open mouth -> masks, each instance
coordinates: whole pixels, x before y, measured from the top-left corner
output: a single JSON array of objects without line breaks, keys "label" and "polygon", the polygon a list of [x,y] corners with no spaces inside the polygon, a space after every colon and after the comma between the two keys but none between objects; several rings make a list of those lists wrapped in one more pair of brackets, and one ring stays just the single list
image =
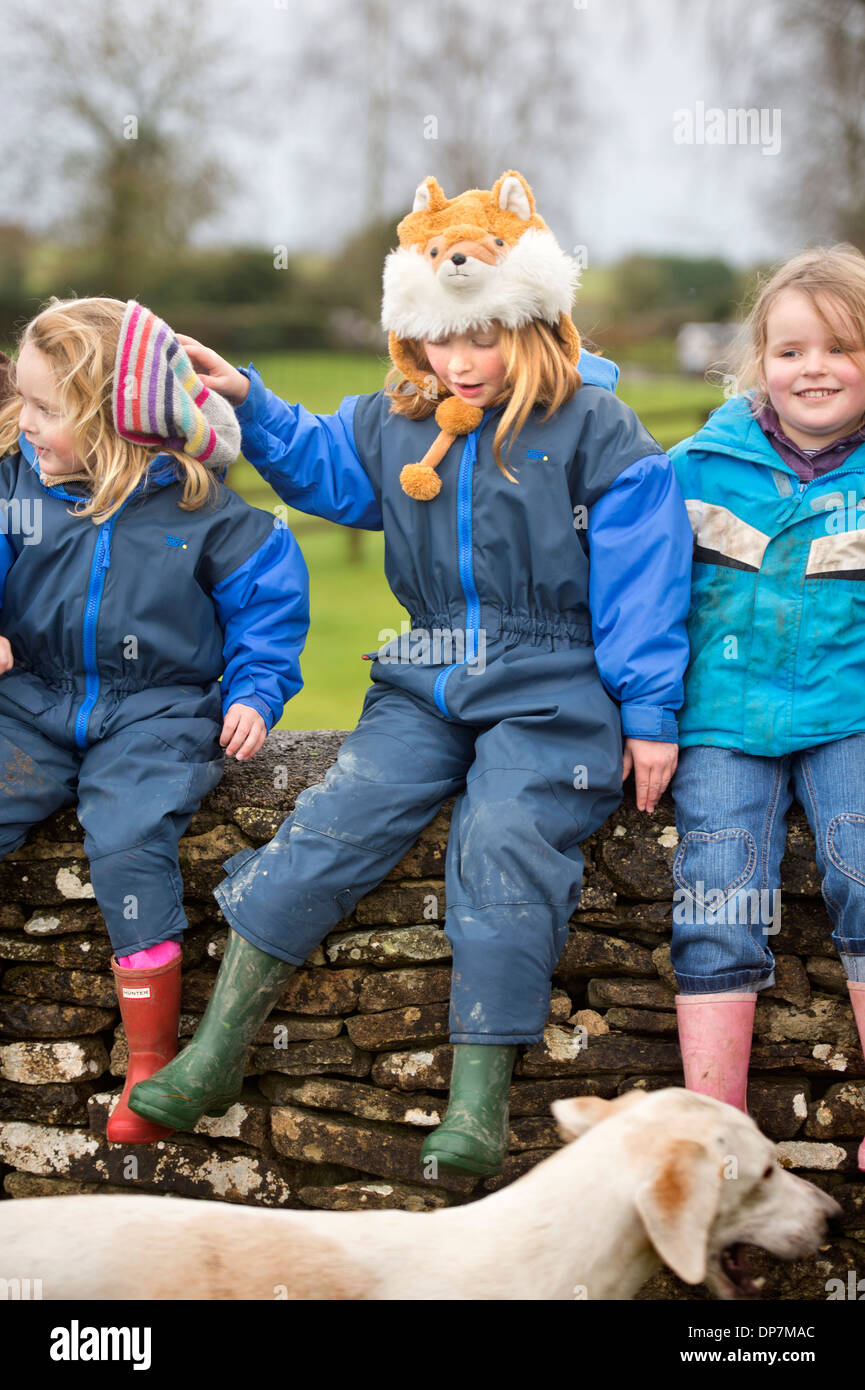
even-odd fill
[{"label": "open mouth", "polygon": [[729,1299],[748,1298],[756,1296],[759,1290],[745,1264],[743,1244],[736,1243],[723,1249],[720,1253],[720,1263],[714,1273],[721,1295]]}]

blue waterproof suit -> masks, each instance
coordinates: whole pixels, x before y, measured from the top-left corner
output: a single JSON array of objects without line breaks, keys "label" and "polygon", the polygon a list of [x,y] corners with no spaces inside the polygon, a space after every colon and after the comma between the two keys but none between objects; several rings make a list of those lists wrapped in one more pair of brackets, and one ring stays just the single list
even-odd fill
[{"label": "blue waterproof suit", "polygon": [[290,532],[220,483],[218,498],[193,512],[178,507],[183,490],[170,455],[156,456],[145,481],[113,516],[99,525],[71,513],[87,492],[78,484],[43,486],[28,442],[21,436],[18,451],[0,460],[0,631],[11,643],[15,666],[0,676],[0,859],[21,845],[31,827],[77,799],[94,894],[108,926],[115,954],[124,955],[180,935],[186,926],[177,844],[204,795],[219,782],[225,760],[219,741],[224,713],[237,702],[260,711],[269,729],[301,684],[299,661],[308,626],[308,582],[305,564]]},{"label": "blue waterproof suit", "polygon": [[674,741],[687,653],[686,633],[692,541],[687,515],[669,459],[612,391],[618,369],[586,353],[579,364],[585,385],[546,422],[535,409],[506,457],[518,485],[504,477],[491,453],[498,412],[487,412],[477,430],[453,445],[439,468],[443,490],[431,503],[410,499],[399,486],[400,468],[423,455],[439,427],[392,414],[385,392],[345,400],[334,416],[317,416],[273,396],[250,367],[251,392],[239,411],[244,455],[289,505],[351,525],[384,530],[387,580],[411,616],[412,631],[377,651],[361,717],[323,783],[305,790],[270,844],[232,856],[215,894],[231,926],[252,945],[300,965],[322,939],[398,862],[445,799],[457,793],[446,862],[446,931],[454,951],[450,1033],[452,1043],[534,1043],[541,1038],[548,1013],[550,982],[581,888],[583,861],[579,846],[622,801],[622,730],[636,737]]}]

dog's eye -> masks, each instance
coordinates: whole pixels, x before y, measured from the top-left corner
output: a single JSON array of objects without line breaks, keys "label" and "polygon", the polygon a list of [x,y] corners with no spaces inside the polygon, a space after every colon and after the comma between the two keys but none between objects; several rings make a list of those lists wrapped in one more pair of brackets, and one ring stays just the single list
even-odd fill
[{"label": "dog's eye", "polygon": [[774,1164],[768,1164],[762,1175],[762,1179],[765,1180],[769,1178],[774,1174],[775,1168]]},{"label": "dog's eye", "polygon": [[496,238],[494,243],[500,246],[505,244],[502,238]]},{"label": "dog's eye", "polygon": [[438,252],[438,248],[431,248],[430,254],[431,258],[437,256]]}]

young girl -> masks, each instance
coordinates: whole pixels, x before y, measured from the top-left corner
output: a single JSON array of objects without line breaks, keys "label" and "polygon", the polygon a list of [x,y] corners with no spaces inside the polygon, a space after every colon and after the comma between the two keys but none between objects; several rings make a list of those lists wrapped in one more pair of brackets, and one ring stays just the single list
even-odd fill
[{"label": "young girl", "polygon": [[11,394],[0,418],[0,858],[21,846],[32,826],[77,798],[94,892],[117,956],[112,962],[130,1053],[126,1085],[107,1127],[110,1141],[143,1143],[171,1132],[134,1116],[125,1102],[132,1085],[175,1055],[180,995],[180,940],[186,925],[177,843],[203,798],[220,780],[225,756],[252,757],[300,684],[299,659],[308,624],[307,574],[291,533],[229,491],[218,475],[238,454],[239,430],[232,410],[202,385],[169,327],[136,302],[97,298],[52,302],[22,333]]},{"label": "young girl", "polygon": [[360,721],[322,784],[307,789],[270,844],[232,857],[216,896],[233,930],[204,1021],[185,1053],[133,1092],[135,1111],[183,1130],[229,1106],[241,1085],[245,1049],[292,971],[404,855],[447,797],[458,794],[448,845],[446,931],[453,949],[451,1100],[445,1121],[423,1144],[423,1159],[482,1175],[499,1172],[507,1140],[507,1098],[516,1046],[540,1042],[548,1015],[551,978],[580,895],[583,860],[579,846],[621,802],[623,775],[635,766],[639,807],[652,810],[672,772],[686,643],[690,540],[686,514],[668,458],[611,390],[617,369],[583,352],[569,315],[574,269],[536,213],[526,181],[510,172],[492,188],[447,200],[433,179],[422,184],[386,267],[383,317],[401,380],[389,389],[345,400],[334,416],[315,416],[272,395],[255,372],[241,373],[197,343],[188,349],[208,381],[239,406],[244,453],[288,504],[348,525],[385,529],[387,580],[412,617],[412,632],[377,652]]},{"label": "young girl", "polygon": [[834,924],[833,939],[844,966],[860,1036],[865,1038],[865,666],[865,257],[844,245],[797,255],[765,284],[747,321],[748,343],[736,381],[739,392],[672,453],[694,531],[693,603],[689,623],[691,650],[680,729],[682,750],[673,786],[680,842],[673,867],[677,886],[672,955],[680,991],[677,1008],[687,1086],[744,1108],[756,992],[775,983],[769,937],[780,928],[776,906],[786,834],[786,813],[795,793],[813,829],[825,903]]}]

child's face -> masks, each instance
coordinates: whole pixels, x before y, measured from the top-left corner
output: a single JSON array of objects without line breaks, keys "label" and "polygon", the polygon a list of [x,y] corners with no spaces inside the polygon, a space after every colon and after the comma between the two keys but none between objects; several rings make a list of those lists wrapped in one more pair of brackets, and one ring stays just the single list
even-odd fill
[{"label": "child's face", "polygon": [[16,382],[21,401],[19,429],[36,449],[42,473],[61,475],[78,471],[82,466],[75,457],[71,424],[63,417],[51,361],[29,342],[21,349],[16,366]]},{"label": "child's face", "polygon": [[764,385],[786,435],[803,449],[819,449],[855,431],[865,415],[865,376],[850,354],[850,349],[861,350],[863,344],[850,342],[850,333],[839,311],[828,304],[825,310],[837,333],[831,333],[818,316],[809,297],[799,290],[786,289],[774,301],[767,318],[767,341],[762,364]]},{"label": "child's face", "polygon": [[458,397],[483,408],[502,391],[506,374],[506,363],[498,348],[498,335],[495,329],[460,335],[451,335],[436,342],[424,340],[424,348],[430,364],[437,377]]}]

